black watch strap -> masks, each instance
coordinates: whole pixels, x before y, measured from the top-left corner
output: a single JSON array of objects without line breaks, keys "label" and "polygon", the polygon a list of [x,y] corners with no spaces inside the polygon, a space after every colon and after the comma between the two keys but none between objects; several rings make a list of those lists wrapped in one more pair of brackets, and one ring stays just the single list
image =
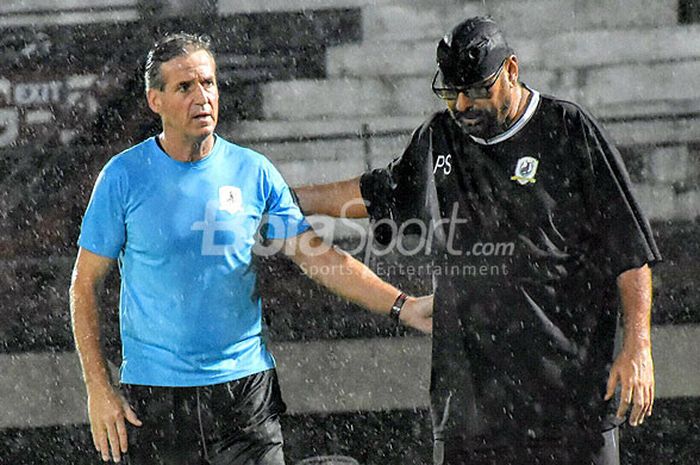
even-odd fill
[{"label": "black watch strap", "polygon": [[408,297],[405,293],[401,292],[395,301],[390,310],[389,316],[397,326],[399,322],[400,313]]}]

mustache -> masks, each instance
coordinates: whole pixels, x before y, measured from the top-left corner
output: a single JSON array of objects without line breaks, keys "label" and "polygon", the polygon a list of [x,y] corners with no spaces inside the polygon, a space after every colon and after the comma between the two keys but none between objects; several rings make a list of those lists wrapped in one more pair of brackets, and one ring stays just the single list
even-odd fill
[{"label": "mustache", "polygon": [[453,116],[457,119],[482,119],[488,116],[487,112],[478,110],[470,110],[463,112],[453,110]]}]

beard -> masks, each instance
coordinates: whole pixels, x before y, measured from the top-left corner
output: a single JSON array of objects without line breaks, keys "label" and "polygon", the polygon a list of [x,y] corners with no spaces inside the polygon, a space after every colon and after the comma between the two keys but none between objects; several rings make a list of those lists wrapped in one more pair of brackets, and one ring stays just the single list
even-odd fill
[{"label": "beard", "polygon": [[466,111],[462,112],[455,110],[449,112],[456,123],[465,134],[486,139],[493,137],[503,132],[508,129],[512,123],[507,117],[512,105],[512,98],[509,92],[505,92],[500,106],[496,108],[484,109],[471,108]]}]

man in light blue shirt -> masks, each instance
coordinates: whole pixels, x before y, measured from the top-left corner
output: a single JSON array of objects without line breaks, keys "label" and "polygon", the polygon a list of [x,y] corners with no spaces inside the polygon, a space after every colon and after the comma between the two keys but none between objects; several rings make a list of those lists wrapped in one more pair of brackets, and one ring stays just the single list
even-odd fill
[{"label": "man in light blue shirt", "polygon": [[281,175],[262,155],[235,145],[217,136],[207,157],[191,162],[181,162],[169,157],[161,148],[157,138],[151,138],[112,158],[101,173],[84,218],[79,243],[80,247],[101,256],[118,260],[121,273],[121,336],[124,350],[121,377],[123,383],[144,385],[189,386],[221,383],[273,368],[274,364],[261,341],[260,299],[255,294],[255,272],[250,268],[256,232],[263,216],[269,215],[270,223],[279,225],[278,231],[268,231],[267,238],[293,237],[310,229],[291,197]]},{"label": "man in light blue shirt", "polygon": [[[264,156],[225,140],[214,133],[218,117],[218,93],[215,61],[206,38],[179,33],[159,41],[148,55],[145,77],[149,107],[161,117],[163,132],[113,157],[100,173],[83,220],[71,289],[73,327],[88,393],[88,408],[94,445],[104,460],[120,461],[129,444],[132,464],[193,464],[208,463],[280,465],[284,463],[279,417],[284,410],[272,358],[262,339],[261,308],[252,261],[257,234],[265,223],[263,236],[304,269],[325,269],[337,271],[312,276],[334,292],[373,311],[388,314],[422,331],[431,331],[432,298],[411,298],[384,282],[347,254],[324,245],[305,220],[280,174]],[[101,352],[97,290],[115,260],[121,271],[120,324],[123,358],[119,377],[127,398],[109,383],[105,359]],[[124,420],[139,428],[128,431]]]}]

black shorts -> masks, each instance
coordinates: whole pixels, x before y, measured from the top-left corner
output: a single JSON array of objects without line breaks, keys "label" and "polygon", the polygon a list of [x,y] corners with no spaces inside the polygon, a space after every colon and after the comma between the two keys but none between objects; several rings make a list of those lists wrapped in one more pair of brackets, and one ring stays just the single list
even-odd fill
[{"label": "black shorts", "polygon": [[576,446],[564,441],[542,441],[534,442],[526,446],[517,446],[468,451],[460,450],[446,446],[442,440],[435,440],[434,447],[434,465],[619,465],[619,438],[618,427],[602,433],[604,444],[597,451],[585,446]]},{"label": "black shorts", "polygon": [[199,387],[159,387],[135,385],[122,385],[125,395],[144,426],[138,427],[128,426],[129,448],[123,463],[130,465],[284,465],[283,441],[279,417],[287,408],[282,400],[276,373],[273,369],[226,383]]}]

